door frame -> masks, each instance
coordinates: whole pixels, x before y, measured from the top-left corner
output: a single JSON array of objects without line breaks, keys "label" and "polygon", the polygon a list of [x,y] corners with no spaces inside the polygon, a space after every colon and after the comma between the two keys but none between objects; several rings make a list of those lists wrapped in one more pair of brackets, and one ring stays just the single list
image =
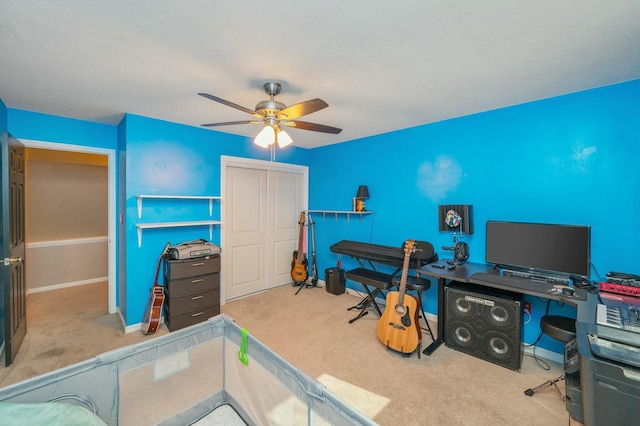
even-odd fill
[{"label": "door frame", "polygon": [[[228,167],[241,168],[245,168],[269,171],[274,171],[294,173],[298,173],[303,175],[303,184],[302,205],[304,210],[308,210],[309,174],[309,167],[307,166],[246,158],[220,155],[221,165],[220,169],[221,175],[220,179],[221,197],[222,201],[220,210],[221,216],[221,222],[220,235],[222,251],[220,256],[224,256],[224,250],[226,237],[225,220],[225,209],[222,203],[226,203],[226,175]],[[224,273],[224,267],[220,271],[221,277],[221,283],[220,287],[221,295],[221,305],[226,304],[226,298],[225,291],[226,285]]]},{"label": "door frame", "polygon": [[93,154],[106,155],[108,159],[108,248],[108,313],[112,314],[117,312],[116,301],[116,238],[116,232],[117,228],[116,223],[116,150],[112,149],[45,141],[25,139],[17,139],[27,148],[35,148],[52,150]]}]

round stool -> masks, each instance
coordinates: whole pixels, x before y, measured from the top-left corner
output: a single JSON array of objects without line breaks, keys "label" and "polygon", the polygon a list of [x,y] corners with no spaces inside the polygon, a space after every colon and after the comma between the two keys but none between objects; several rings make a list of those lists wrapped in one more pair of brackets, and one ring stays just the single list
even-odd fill
[{"label": "round stool", "polygon": [[567,343],[573,340],[576,336],[575,320],[571,318],[557,315],[547,315],[540,318],[540,325],[541,331],[545,334],[564,343]]},{"label": "round stool", "polygon": [[[563,316],[553,315],[546,315],[540,318],[540,327],[542,332],[547,335],[566,344],[575,339],[576,335],[575,319]],[[524,391],[525,395],[532,396],[537,391],[542,388],[551,386],[555,387],[563,400],[567,399],[566,398],[557,386],[557,382],[565,379],[564,373],[560,376],[546,382],[533,388],[530,388]]]}]

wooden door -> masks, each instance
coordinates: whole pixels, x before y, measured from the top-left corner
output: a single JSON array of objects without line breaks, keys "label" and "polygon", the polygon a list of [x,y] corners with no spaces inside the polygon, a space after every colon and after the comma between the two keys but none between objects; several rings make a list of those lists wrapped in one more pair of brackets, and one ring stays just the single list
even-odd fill
[{"label": "wooden door", "polygon": [[0,177],[2,193],[2,208],[0,213],[2,222],[2,277],[4,336],[5,351],[4,355],[6,367],[12,363],[26,334],[26,290],[25,267],[25,154],[24,146],[18,141],[3,131],[1,143]]}]

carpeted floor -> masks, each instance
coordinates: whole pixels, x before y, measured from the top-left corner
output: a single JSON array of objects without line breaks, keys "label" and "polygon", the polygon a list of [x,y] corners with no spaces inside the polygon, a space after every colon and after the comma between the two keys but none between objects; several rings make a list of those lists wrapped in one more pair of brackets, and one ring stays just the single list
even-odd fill
[{"label": "carpeted floor", "polygon": [[[523,391],[561,374],[560,366],[551,363],[552,371],[542,370],[531,357],[525,356],[521,372],[516,372],[442,346],[431,356],[403,356],[387,350],[378,340],[376,330],[378,316],[374,311],[352,324],[347,323],[358,312],[347,309],[358,303],[359,298],[346,294],[336,296],[320,288],[305,288],[296,296],[297,289],[288,285],[226,303],[221,309],[253,335],[286,359],[323,383],[332,391],[346,400],[356,393],[369,396],[349,401],[382,425],[579,425],[565,410],[564,403],[553,388],[543,389],[532,397],[524,396]],[[138,332],[124,334],[119,317],[106,312],[106,283],[29,295],[27,336],[14,365],[0,370],[0,387],[92,357],[102,352],[148,339],[169,332],[163,324],[155,336],[145,336]],[[423,346],[430,344],[430,338],[423,335]]]},{"label": "carpeted floor", "polygon": [[[27,301],[27,333],[13,364],[5,368],[0,368],[0,387],[91,358],[100,353],[155,337],[146,336],[139,332],[124,334],[122,322],[118,314],[108,314],[108,284],[104,282],[38,293],[30,294]],[[167,326],[162,326],[157,335],[168,332]]]}]

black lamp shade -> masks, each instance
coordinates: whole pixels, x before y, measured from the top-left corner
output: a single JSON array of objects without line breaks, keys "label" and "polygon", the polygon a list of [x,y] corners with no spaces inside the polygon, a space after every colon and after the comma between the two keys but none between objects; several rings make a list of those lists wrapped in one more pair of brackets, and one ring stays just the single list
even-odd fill
[{"label": "black lamp shade", "polygon": [[356,198],[364,199],[368,199],[369,198],[369,194],[368,187],[363,185],[360,185],[357,192]]}]

